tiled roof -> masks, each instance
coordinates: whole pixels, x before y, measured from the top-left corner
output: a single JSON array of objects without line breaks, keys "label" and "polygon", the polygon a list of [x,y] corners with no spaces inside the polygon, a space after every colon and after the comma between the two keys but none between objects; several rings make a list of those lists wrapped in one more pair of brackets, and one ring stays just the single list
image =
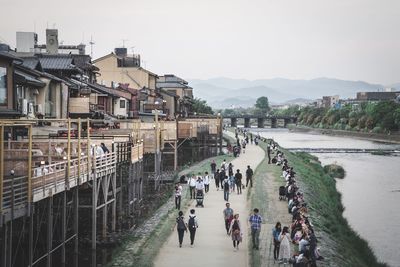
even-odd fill
[{"label": "tiled roof", "polygon": [[191,87],[186,85],[182,83],[176,82],[157,82],[156,85],[157,88],[183,88],[192,89]]},{"label": "tiled roof", "polygon": [[36,69],[41,70],[42,68],[40,64],[39,59],[35,57],[24,57],[22,66],[23,66],[30,69]]},{"label": "tiled roof", "polygon": [[74,64],[73,58],[71,56],[51,55],[52,56],[47,55],[45,56],[40,56],[38,57],[41,65],[44,70],[75,70],[76,68]]},{"label": "tiled roof", "polygon": [[76,55],[74,54],[70,56],[72,56],[75,66],[76,66],[84,70],[93,70],[97,71],[100,69],[98,68],[92,64],[91,59],[92,58],[88,55]]},{"label": "tiled roof", "polygon": [[39,87],[43,87],[47,84],[37,79],[33,76],[23,72],[24,71],[19,70],[15,70],[15,73],[17,77],[17,83],[19,80],[19,82],[28,84],[32,86]]}]

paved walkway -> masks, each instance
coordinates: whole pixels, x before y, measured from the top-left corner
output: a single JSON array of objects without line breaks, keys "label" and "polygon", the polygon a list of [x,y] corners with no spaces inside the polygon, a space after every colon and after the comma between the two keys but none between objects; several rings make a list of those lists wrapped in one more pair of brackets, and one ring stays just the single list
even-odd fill
[{"label": "paved walkway", "polygon": [[[243,231],[243,241],[240,245],[239,251],[234,251],[231,237],[226,235],[222,212],[225,207],[225,202],[223,198],[223,192],[216,190],[214,181],[213,179],[209,191],[204,200],[205,208],[196,208],[194,201],[189,209],[195,208],[196,212],[197,217],[199,221],[199,227],[196,232],[195,244],[194,249],[190,247],[189,233],[185,233],[182,249],[178,245],[178,236],[175,228],[159,253],[154,262],[156,267],[174,267],[178,266],[203,267],[219,267],[223,266],[236,267],[243,267],[248,266],[248,242],[247,238],[248,226],[247,220],[251,212],[252,208],[247,205],[247,189],[243,190],[243,194],[237,195],[236,193],[230,194],[229,201],[235,213],[239,213],[241,223]],[[248,145],[246,149],[245,154],[241,154],[240,157],[233,160],[234,170],[239,169],[243,175],[242,181],[245,181],[245,170],[249,164],[254,171],[264,157],[264,152],[260,147],[253,145]],[[188,211],[185,215],[186,220],[188,217]]]}]

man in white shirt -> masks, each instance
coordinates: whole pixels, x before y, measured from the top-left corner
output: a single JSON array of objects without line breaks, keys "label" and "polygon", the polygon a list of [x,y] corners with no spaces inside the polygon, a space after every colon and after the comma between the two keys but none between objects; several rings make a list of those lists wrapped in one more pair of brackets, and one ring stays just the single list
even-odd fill
[{"label": "man in white shirt", "polygon": [[181,199],[182,191],[182,185],[181,187],[180,183],[176,183],[175,188],[175,201],[176,209],[180,210]]},{"label": "man in white shirt", "polygon": [[204,184],[205,188],[205,193],[207,193],[209,191],[210,177],[208,174],[208,172],[205,172],[205,175],[203,179]]},{"label": "man in white shirt", "polygon": [[190,197],[191,199],[195,199],[195,194],[196,180],[195,176],[192,174],[188,180],[187,183],[189,186],[190,193]]},{"label": "man in white shirt", "polygon": [[202,176],[198,176],[195,186],[196,190],[199,191],[204,191],[205,186],[203,181],[201,177]]}]

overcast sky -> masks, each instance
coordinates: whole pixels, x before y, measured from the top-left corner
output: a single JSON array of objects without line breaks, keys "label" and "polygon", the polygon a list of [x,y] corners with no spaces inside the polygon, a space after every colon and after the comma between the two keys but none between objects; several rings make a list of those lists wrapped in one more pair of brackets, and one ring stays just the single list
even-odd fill
[{"label": "overcast sky", "polygon": [[114,47],[122,45],[124,39],[127,48],[141,54],[147,68],[158,74],[173,73],[184,78],[209,78],[221,76],[235,78],[257,79],[278,77],[306,79],[321,77],[328,77],[353,80],[362,80],[374,83],[389,84],[400,81],[400,0],[141,0],[70,0],[66,1],[50,0],[23,1],[19,0],[0,0],[1,11],[0,22],[0,41],[15,46],[15,31],[37,31],[40,43],[45,43],[45,30],[48,25],[59,29],[59,39],[68,44],[88,43],[92,35],[95,42],[93,52],[95,58],[110,53]]}]

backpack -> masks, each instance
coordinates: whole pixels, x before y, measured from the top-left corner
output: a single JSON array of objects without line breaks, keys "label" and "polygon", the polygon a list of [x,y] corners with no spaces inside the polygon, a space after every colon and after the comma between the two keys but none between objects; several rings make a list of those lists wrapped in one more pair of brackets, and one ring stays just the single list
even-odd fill
[{"label": "backpack", "polygon": [[190,217],[188,223],[189,229],[194,229],[196,228],[195,221],[195,217],[197,216],[192,216],[194,217]]},{"label": "backpack", "polygon": [[227,179],[224,183],[224,190],[229,190],[229,182]]},{"label": "backpack", "polygon": [[177,220],[177,229],[180,230],[186,230],[186,226],[182,218],[183,217],[178,217]]}]

